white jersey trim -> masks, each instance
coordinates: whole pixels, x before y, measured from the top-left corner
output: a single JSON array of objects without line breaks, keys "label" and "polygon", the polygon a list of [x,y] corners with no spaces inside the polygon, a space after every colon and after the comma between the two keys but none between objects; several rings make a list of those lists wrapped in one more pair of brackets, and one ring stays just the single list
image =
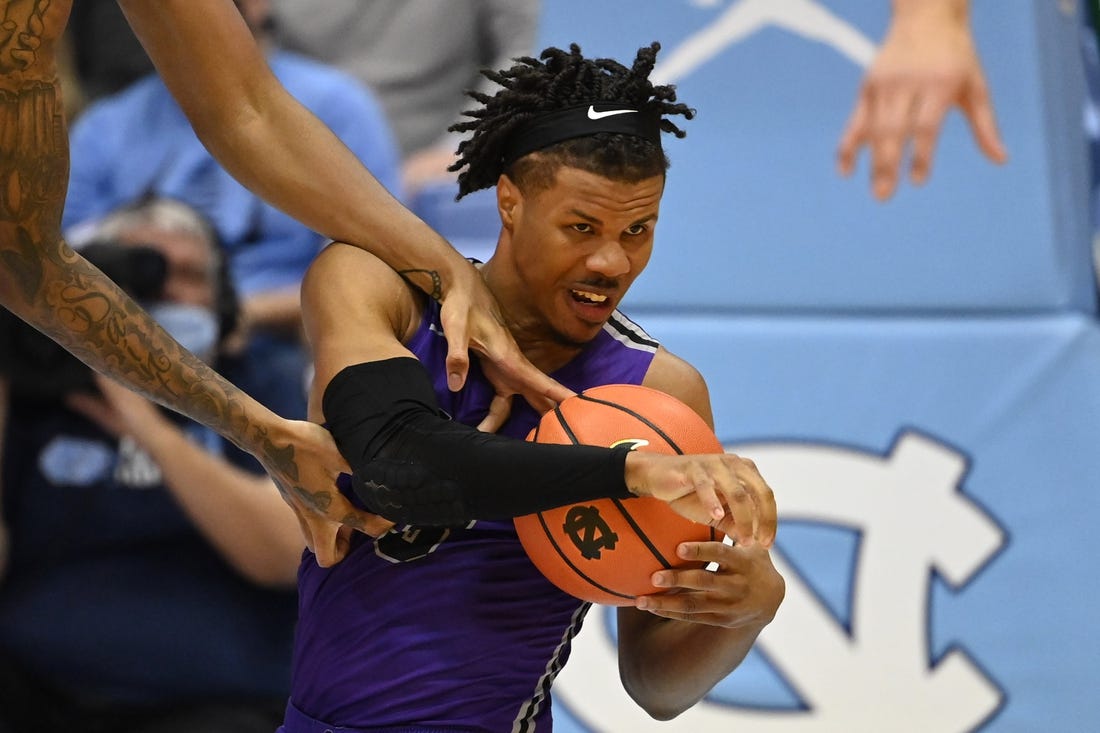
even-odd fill
[{"label": "white jersey trim", "polygon": [[655,353],[661,345],[643,329],[618,310],[615,310],[602,329],[615,339],[629,348],[650,353]]},{"label": "white jersey trim", "polygon": [[560,642],[548,661],[544,672],[537,682],[533,696],[522,705],[511,729],[512,733],[535,733],[536,729],[535,719],[544,706],[549,702],[551,685],[563,667],[565,654],[571,641],[579,632],[586,613],[592,604],[583,602],[574,613],[570,624],[566,629]]}]

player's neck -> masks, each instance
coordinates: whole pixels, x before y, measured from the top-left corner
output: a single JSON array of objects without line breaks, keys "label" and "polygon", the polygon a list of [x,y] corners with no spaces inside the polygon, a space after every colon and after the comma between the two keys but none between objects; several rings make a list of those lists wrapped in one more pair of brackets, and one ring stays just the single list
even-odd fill
[{"label": "player's neck", "polygon": [[525,357],[536,367],[545,373],[550,373],[562,367],[579,354],[585,345],[570,342],[548,325],[542,316],[528,307],[522,293],[517,291],[523,287],[516,279],[507,277],[502,271],[505,267],[491,260],[481,265],[479,269],[490,291],[497,301],[506,325]]}]

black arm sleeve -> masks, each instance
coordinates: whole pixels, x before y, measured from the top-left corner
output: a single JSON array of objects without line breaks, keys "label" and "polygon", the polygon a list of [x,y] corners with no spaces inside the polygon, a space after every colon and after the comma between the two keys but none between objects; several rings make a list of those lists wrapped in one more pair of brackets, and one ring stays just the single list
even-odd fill
[{"label": "black arm sleeve", "polygon": [[353,489],[369,510],[397,523],[455,526],[477,519],[506,519],[577,502],[603,498],[626,498],[632,496],[625,486],[624,471],[628,449],[538,444],[482,432],[450,420],[440,411],[428,375],[418,361],[408,356],[350,366],[337,373],[325,390],[322,406],[327,424],[341,453],[353,469]]}]

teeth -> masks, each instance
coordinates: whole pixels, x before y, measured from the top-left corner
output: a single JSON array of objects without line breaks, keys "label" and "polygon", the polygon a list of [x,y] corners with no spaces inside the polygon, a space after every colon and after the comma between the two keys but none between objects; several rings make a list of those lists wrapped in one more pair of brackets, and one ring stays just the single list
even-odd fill
[{"label": "teeth", "polygon": [[598,303],[602,303],[607,300],[607,296],[589,292],[587,291],[573,290],[572,292],[576,295],[591,302]]}]

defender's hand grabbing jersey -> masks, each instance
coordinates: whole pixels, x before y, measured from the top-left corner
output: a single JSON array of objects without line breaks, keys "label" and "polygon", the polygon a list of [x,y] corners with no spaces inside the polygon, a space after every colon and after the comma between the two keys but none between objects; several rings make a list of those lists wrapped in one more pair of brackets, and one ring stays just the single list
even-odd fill
[{"label": "defender's hand grabbing jersey", "polygon": [[[307,730],[318,719],[381,731],[412,725],[442,730],[547,730],[550,713],[549,685],[563,665],[588,605],[558,590],[531,564],[520,544],[511,521],[473,521],[465,527],[398,527],[376,540],[356,534],[347,560],[332,568],[320,568],[307,556],[300,569],[300,618],[295,645],[295,671],[285,733]],[[552,376],[575,392],[603,383],[641,384],[659,344],[617,311],[597,338]],[[439,406],[463,425],[476,425],[484,416],[495,391],[476,367],[462,392],[449,392],[445,365],[446,349],[437,304],[428,302],[419,328],[406,346],[418,357],[431,376]],[[525,402],[518,401],[500,434],[524,438],[539,418]]]}]

